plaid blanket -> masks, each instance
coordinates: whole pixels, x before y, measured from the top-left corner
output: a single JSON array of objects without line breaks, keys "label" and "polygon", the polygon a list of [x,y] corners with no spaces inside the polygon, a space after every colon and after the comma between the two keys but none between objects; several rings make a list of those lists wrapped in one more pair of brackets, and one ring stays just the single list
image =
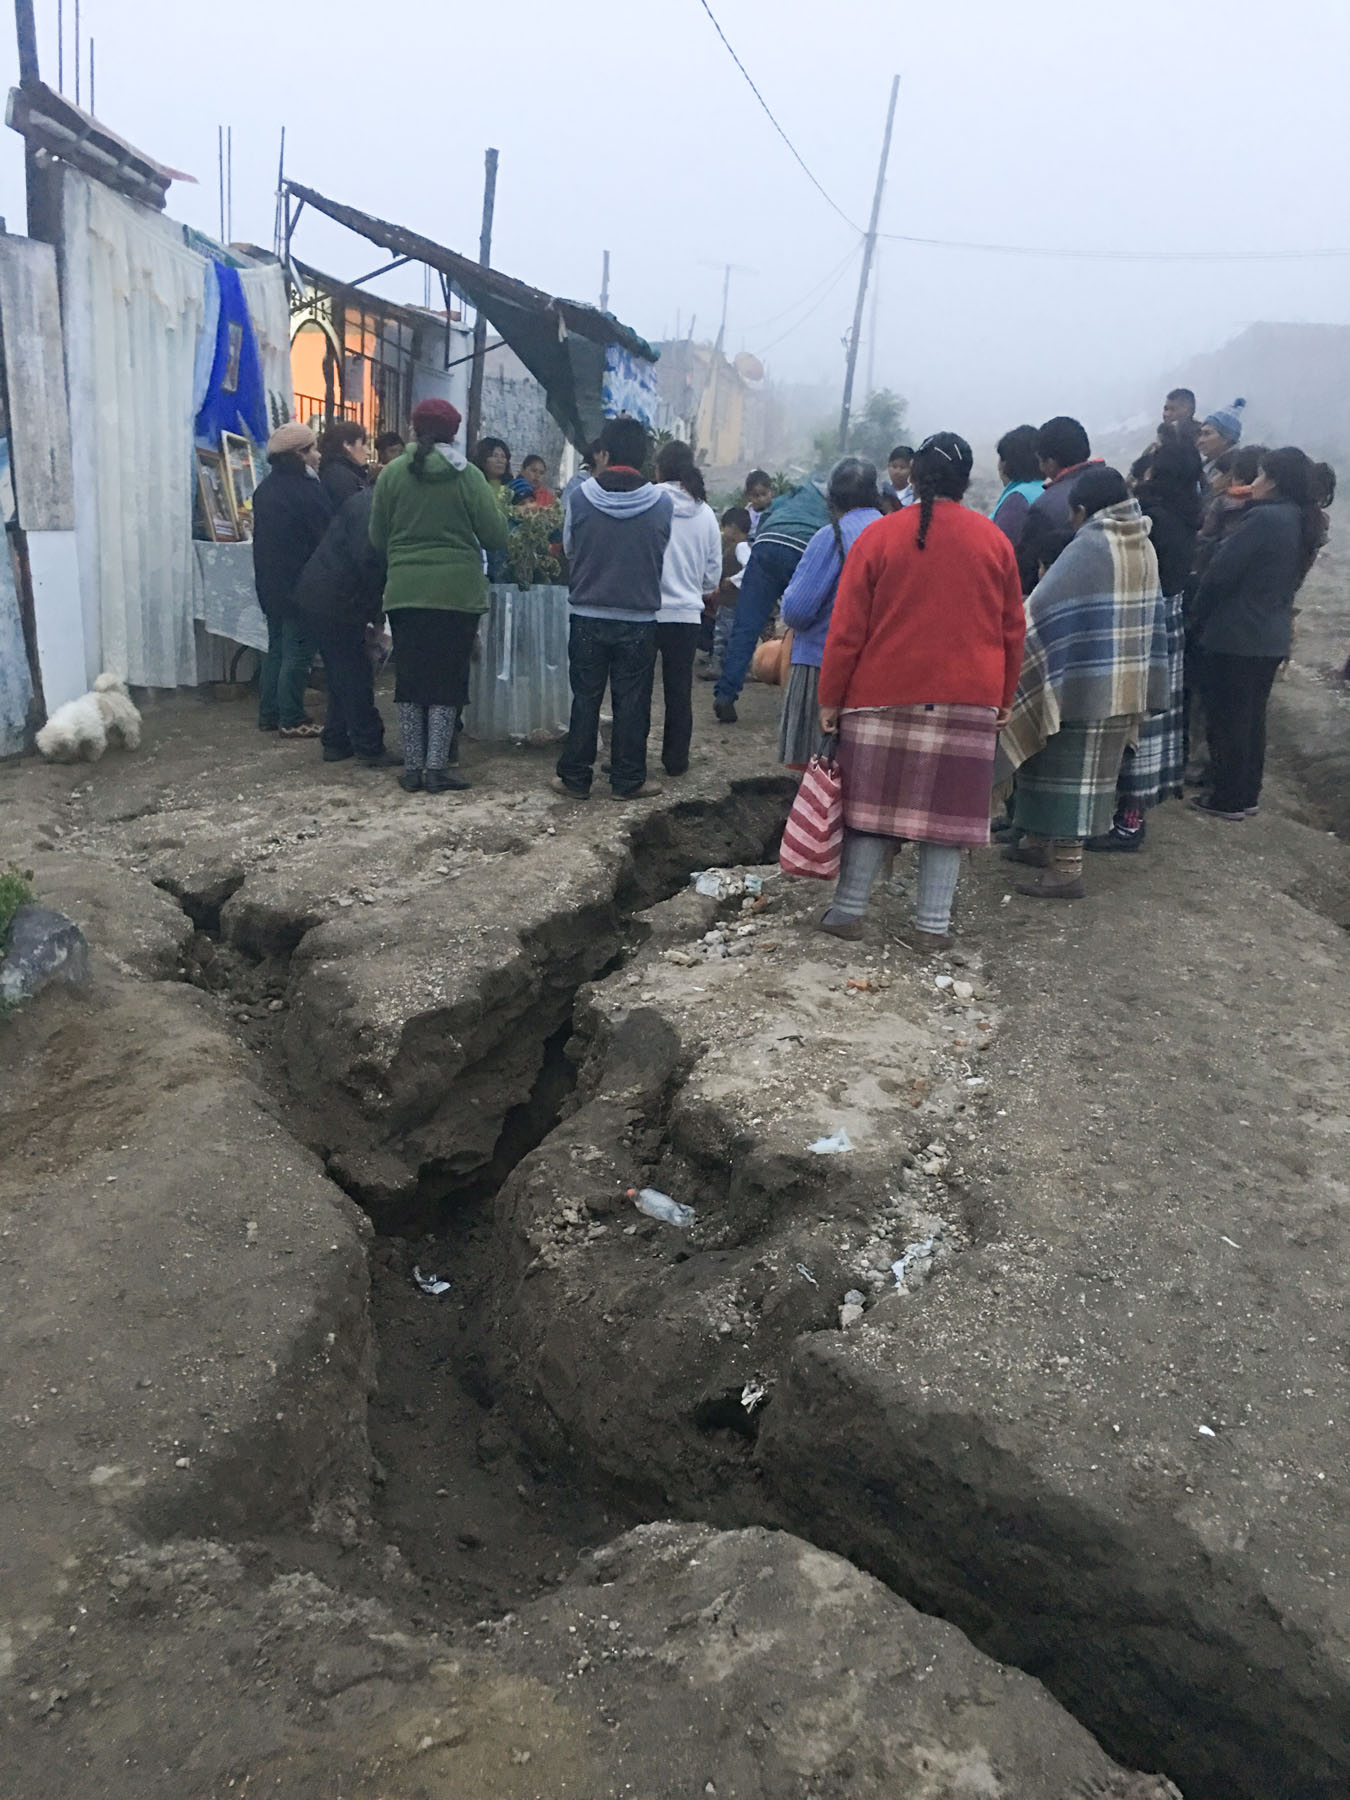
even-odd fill
[{"label": "plaid blanket", "polygon": [[1077,535],[1027,599],[1028,624],[1022,672],[1010,720],[1000,739],[995,779],[1002,782],[1038,752],[1066,723],[1145,718],[1168,707],[1170,686],[1166,614],[1148,522],[1134,499],[1096,513]]},{"label": "plaid blanket", "polygon": [[1183,600],[1180,593],[1164,601],[1169,662],[1169,702],[1167,710],[1145,719],[1139,727],[1137,745],[1126,750],[1119,774],[1118,795],[1121,802],[1148,810],[1167,798],[1182,797],[1185,760],[1185,706]]},{"label": "plaid blanket", "polygon": [[994,709],[962,704],[934,704],[844,711],[841,717],[838,759],[843,780],[845,824],[855,832],[959,848],[985,847],[989,841],[990,788],[996,737]]}]

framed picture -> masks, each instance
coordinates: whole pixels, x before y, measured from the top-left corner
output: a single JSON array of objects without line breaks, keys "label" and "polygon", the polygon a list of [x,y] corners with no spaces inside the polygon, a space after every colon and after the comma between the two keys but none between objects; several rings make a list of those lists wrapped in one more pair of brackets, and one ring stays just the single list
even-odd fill
[{"label": "framed picture", "polygon": [[225,485],[239,538],[251,538],[252,499],[257,483],[256,473],[251,445],[245,437],[224,431],[221,437],[221,457]]},{"label": "framed picture", "polygon": [[226,482],[221,453],[197,447],[196,452],[199,502],[207,537],[214,542],[239,542],[239,531]]}]

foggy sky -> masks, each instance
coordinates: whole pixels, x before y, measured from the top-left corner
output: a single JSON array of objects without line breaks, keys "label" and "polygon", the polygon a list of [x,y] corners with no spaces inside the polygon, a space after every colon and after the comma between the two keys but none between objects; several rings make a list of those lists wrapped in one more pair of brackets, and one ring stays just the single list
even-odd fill
[{"label": "foggy sky", "polygon": [[[629,0],[629,5],[466,4],[461,0],[234,1],[222,8],[179,0],[83,0],[83,29],[97,38],[99,117],[150,154],[200,180],[170,188],[169,212],[212,233],[217,229],[216,123],[234,126],[234,237],[271,246],[279,126],[287,125],[287,173],[330,195],[475,253],[485,145],[501,150],[493,262],[511,274],[564,296],[597,301],[603,248],[612,251],[611,310],[652,339],[697,315],[700,338],[716,331],[723,262],[745,266],[732,277],[727,350],[754,349],[780,379],[840,381],[857,263],[814,309],[800,303],[846,255],[854,236],[810,185],[760,111],[696,0]],[[866,223],[891,72],[903,77],[882,230],[1033,246],[1228,249],[1350,247],[1350,221],[1338,199],[1350,186],[1344,71],[1350,64],[1350,7],[1342,0],[1144,0],[1120,9],[1083,0],[974,0],[935,7],[877,0],[830,8],[814,0],[714,0],[714,11],[805,160],[851,220]],[[1259,318],[1350,322],[1350,258],[1282,263],[1128,264],[996,256],[883,244],[875,379],[909,396],[914,431],[950,426],[972,436],[1065,410],[1102,425],[1151,395],[1153,383]],[[374,247],[306,214],[295,253],[336,275],[357,276],[382,260]],[[0,131],[0,207],[13,231],[23,226],[21,140]],[[55,85],[56,0],[37,0],[43,75]],[[5,87],[17,79],[9,9],[0,21]],[[405,273],[382,284],[394,297],[422,300],[421,277]],[[1234,397],[1201,393],[1202,409]]]}]

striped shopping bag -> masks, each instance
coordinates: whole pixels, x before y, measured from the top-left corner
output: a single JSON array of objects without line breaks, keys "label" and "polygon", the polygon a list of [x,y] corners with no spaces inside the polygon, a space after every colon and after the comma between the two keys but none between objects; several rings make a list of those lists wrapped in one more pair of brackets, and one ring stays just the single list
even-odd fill
[{"label": "striped shopping bag", "polygon": [[827,738],[807,767],[783,833],[778,861],[783,874],[819,879],[834,879],[839,871],[844,827],[842,778],[833,754],[835,739]]}]

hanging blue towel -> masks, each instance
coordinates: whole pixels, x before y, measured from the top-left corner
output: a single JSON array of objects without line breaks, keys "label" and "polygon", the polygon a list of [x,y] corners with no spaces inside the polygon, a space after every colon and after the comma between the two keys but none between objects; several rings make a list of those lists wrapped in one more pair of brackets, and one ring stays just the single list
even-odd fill
[{"label": "hanging blue towel", "polygon": [[196,420],[197,438],[218,446],[221,432],[246,432],[261,446],[270,435],[265,396],[257,344],[237,270],[219,262],[212,265],[220,297],[215,349],[205,400]]}]

